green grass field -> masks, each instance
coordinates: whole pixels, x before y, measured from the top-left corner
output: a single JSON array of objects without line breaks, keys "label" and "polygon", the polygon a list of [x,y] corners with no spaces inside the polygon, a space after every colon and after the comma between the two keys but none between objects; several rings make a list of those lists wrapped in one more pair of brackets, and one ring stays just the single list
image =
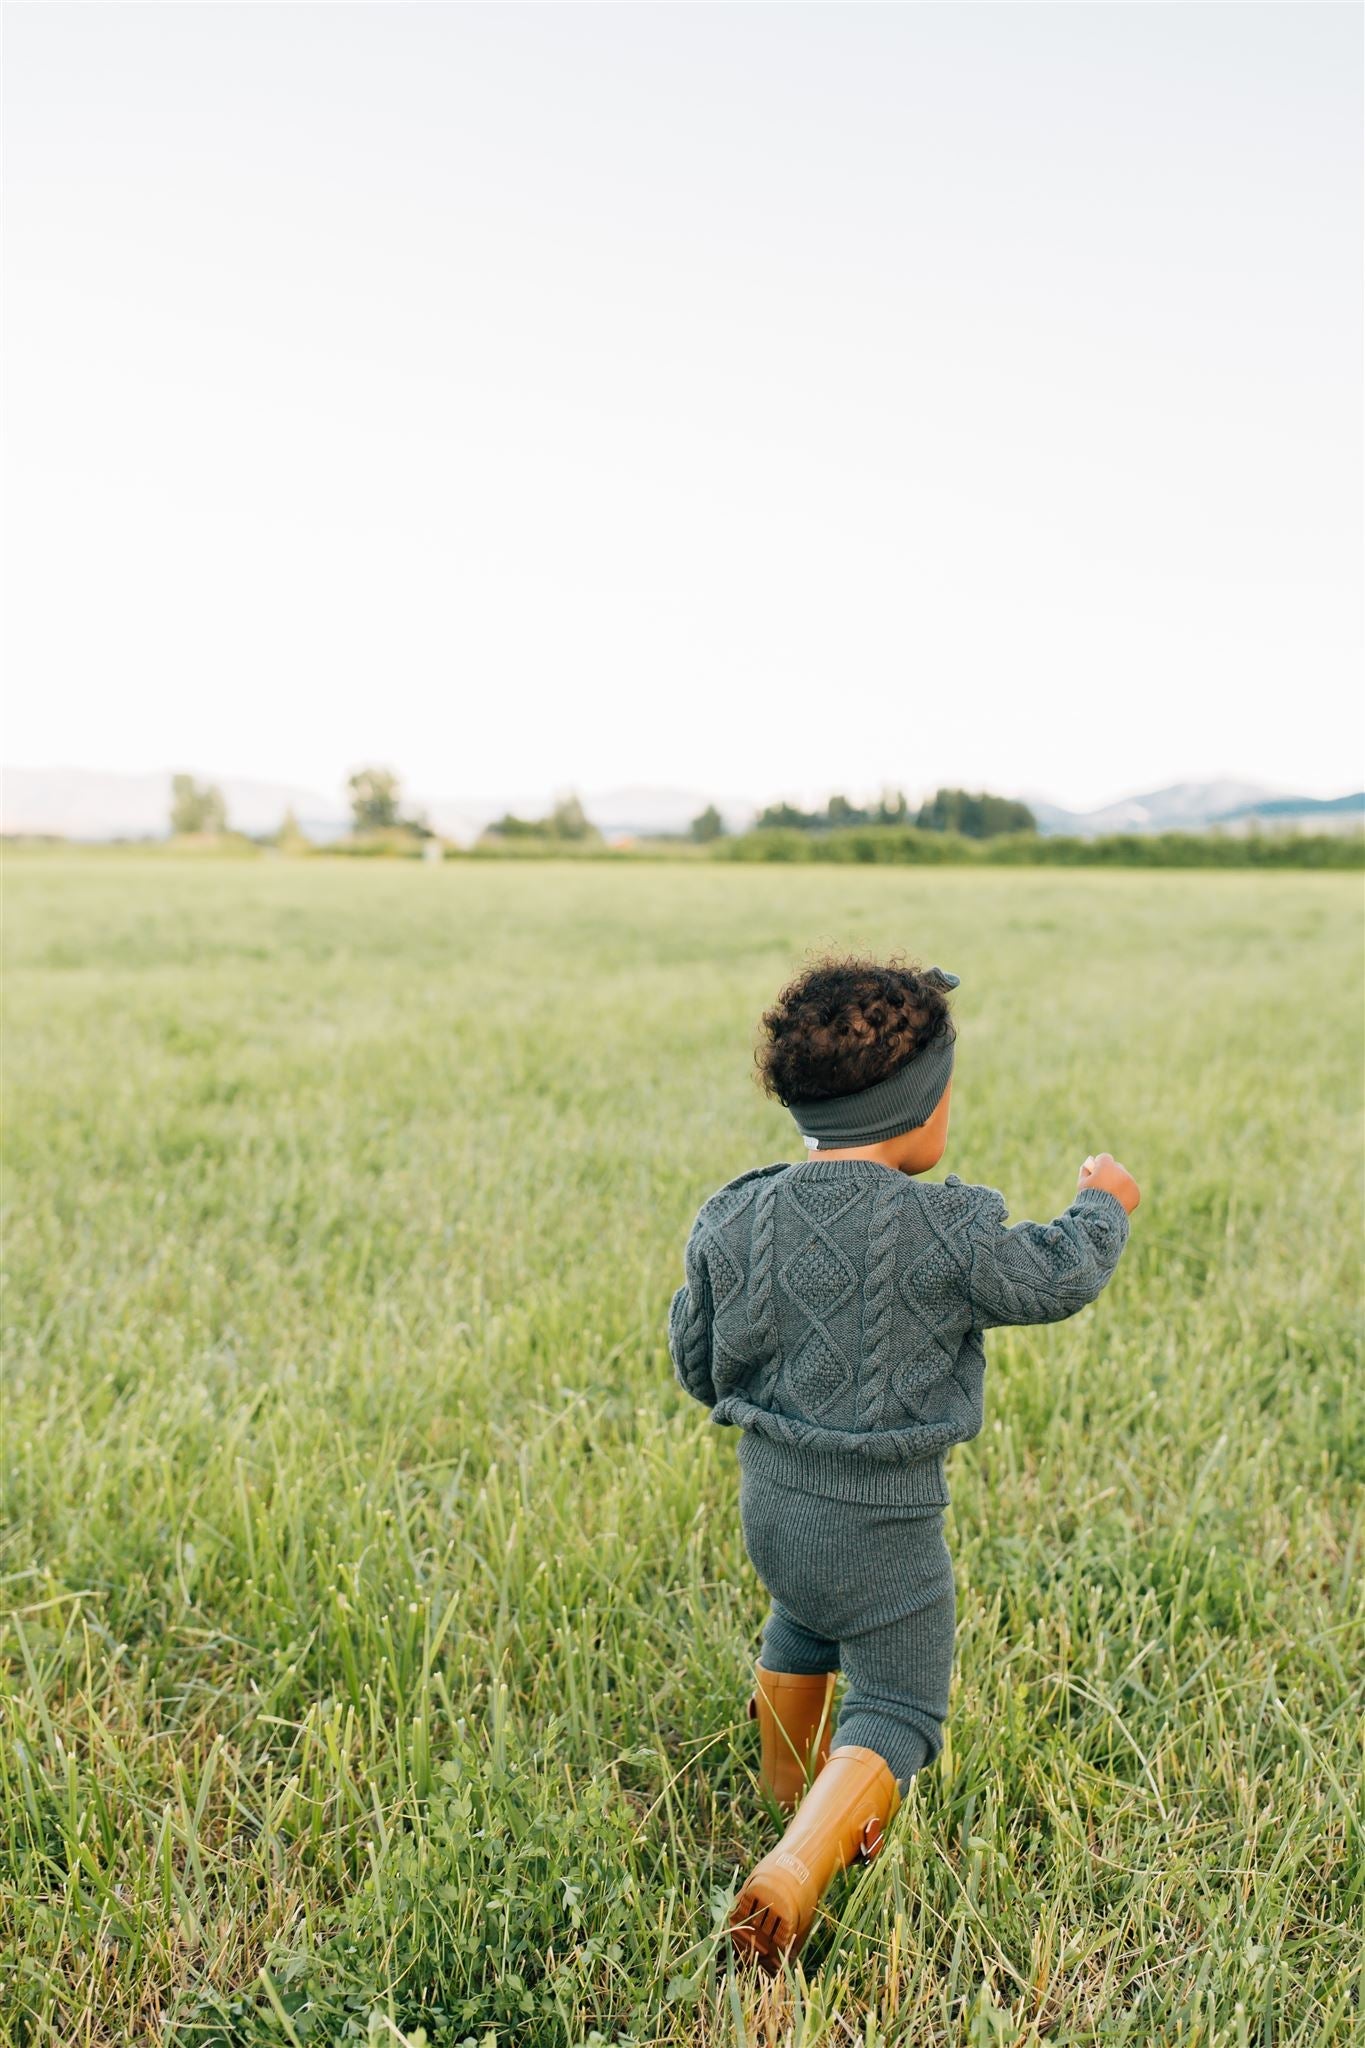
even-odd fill
[{"label": "green grass field", "polygon": [[[0,2030],[15,2044],[497,2043],[1167,2044],[1293,2048],[1362,2039],[1365,1430],[1360,1351],[1362,917],[1358,876],[620,865],[241,863],[66,854],[12,858],[7,877],[4,1733],[0,1756]],[[1098,1303],[1068,1323],[989,1336],[986,1430],[949,1459],[959,1618],[952,1715],[940,1764],[915,1780],[880,1861],[834,1884],[793,1983],[727,1979],[718,1937],[735,1884],[771,1840],[744,1703],[765,1600],[739,1539],[734,1432],[715,1428],[673,1381],[663,1324],[694,1209],[724,1178],[802,1148],[751,1078],[756,1015],[812,945],[907,949],[962,976],[948,1170],[1002,1189],[1014,1220],[1061,1211],[1087,1151],[1111,1149],[1144,1186],[1128,1252]]]}]

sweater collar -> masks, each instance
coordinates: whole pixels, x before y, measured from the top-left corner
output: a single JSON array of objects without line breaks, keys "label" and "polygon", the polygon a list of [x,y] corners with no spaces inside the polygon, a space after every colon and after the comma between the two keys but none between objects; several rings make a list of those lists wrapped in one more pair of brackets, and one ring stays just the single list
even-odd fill
[{"label": "sweater collar", "polygon": [[863,1159],[823,1159],[816,1155],[804,1160],[790,1164],[787,1169],[788,1173],[799,1178],[824,1179],[880,1178],[889,1177],[899,1180],[911,1178],[878,1161]]}]

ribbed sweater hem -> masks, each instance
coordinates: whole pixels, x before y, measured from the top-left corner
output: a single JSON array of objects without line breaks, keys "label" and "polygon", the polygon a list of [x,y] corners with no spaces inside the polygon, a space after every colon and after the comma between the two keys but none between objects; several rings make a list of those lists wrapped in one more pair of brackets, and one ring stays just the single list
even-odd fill
[{"label": "ribbed sweater hem", "polygon": [[795,1491],[860,1504],[931,1509],[950,1505],[943,1453],[898,1464],[812,1445],[794,1446],[774,1440],[752,1429],[743,1429],[736,1454],[748,1476]]}]

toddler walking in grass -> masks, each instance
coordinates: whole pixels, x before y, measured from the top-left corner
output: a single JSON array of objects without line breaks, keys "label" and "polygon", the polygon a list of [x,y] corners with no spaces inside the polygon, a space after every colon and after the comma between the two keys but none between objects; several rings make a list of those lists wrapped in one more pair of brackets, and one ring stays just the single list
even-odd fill
[{"label": "toddler walking in grass", "polygon": [[[954,1649],[955,1584],[944,1536],[945,1453],[983,1428],[984,1332],[992,1327],[1061,1321],[1093,1302],[1117,1267],[1140,1190],[1108,1152],[1085,1158],[1072,1204],[1051,1222],[1007,1225],[1003,1195],[949,1173],[941,1184],[921,1179],[946,1150],[956,1030],[946,997],[960,977],[895,961],[828,957],[800,974],[764,1015],[758,1060],[763,1087],[789,1110],[806,1142],[805,1161],[758,1166],[719,1188],[700,1208],[685,1248],[685,1283],[671,1299],[668,1343],[678,1381],[723,1425],[739,1426],[739,1508],[746,1551],[770,1598],[748,1710],[759,1726],[760,1784],[791,1823],[739,1890],[728,1930],[737,1955],[772,1973],[801,1949],[834,1872],[876,1854],[913,1775],[940,1755]],[[840,1669],[846,1684],[835,1716],[832,1692]]]}]

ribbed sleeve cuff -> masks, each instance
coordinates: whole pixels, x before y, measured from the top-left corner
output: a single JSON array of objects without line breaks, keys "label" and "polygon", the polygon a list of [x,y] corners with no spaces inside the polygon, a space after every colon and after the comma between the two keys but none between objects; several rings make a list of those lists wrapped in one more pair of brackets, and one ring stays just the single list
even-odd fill
[{"label": "ribbed sleeve cuff", "polygon": [[1087,1187],[1079,1190],[1071,1206],[1079,1211],[1113,1216],[1120,1224],[1123,1235],[1127,1236],[1130,1220],[1129,1215],[1124,1205],[1112,1191],[1097,1187]]}]

